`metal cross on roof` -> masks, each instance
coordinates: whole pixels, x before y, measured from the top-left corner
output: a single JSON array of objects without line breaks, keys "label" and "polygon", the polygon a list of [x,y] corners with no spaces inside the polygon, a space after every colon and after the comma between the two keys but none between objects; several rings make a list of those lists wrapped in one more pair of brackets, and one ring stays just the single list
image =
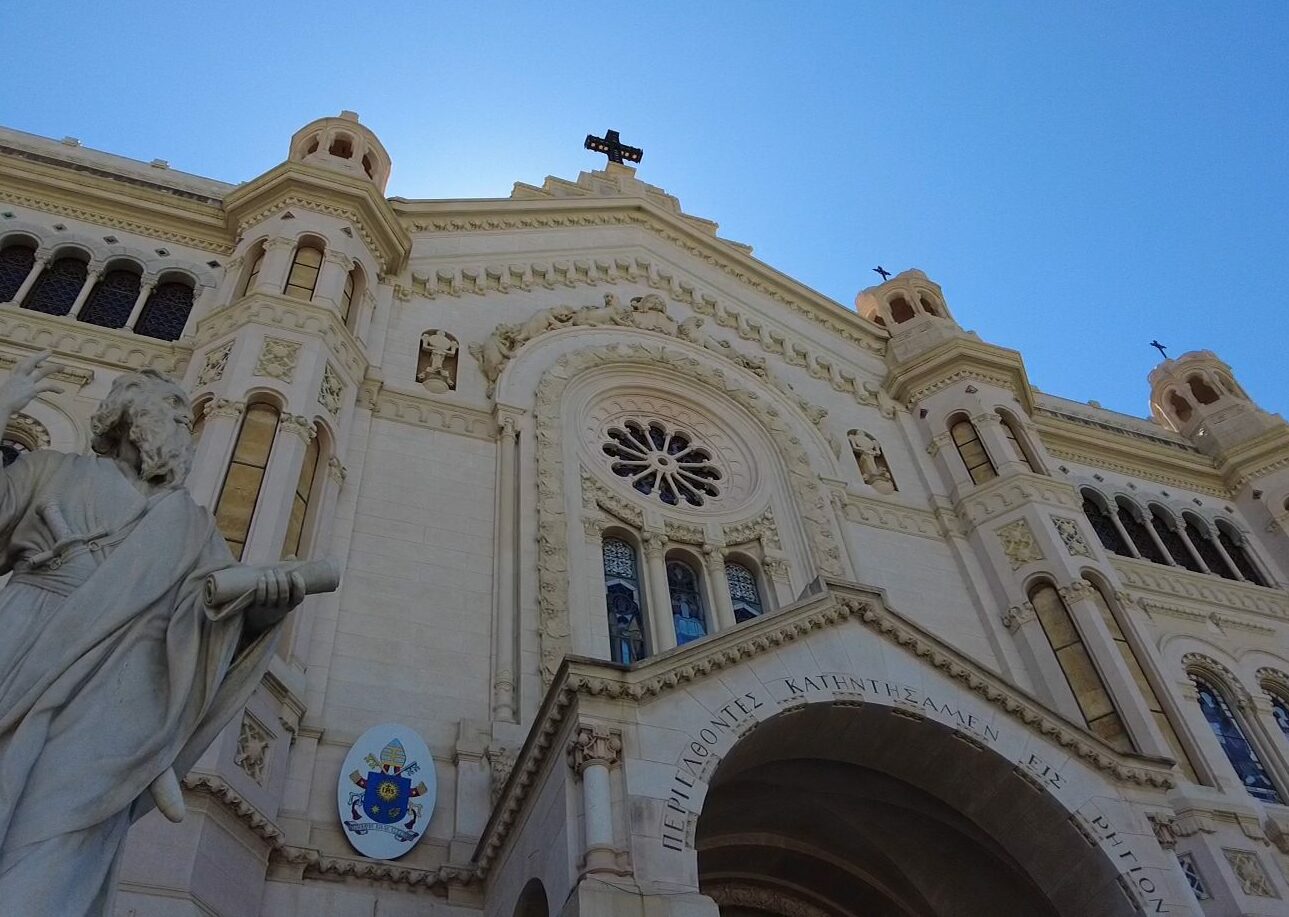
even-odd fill
[{"label": "metal cross on roof", "polygon": [[878,273],[884,283],[892,274],[880,265],[872,269],[874,272]]},{"label": "metal cross on roof", "polygon": [[641,162],[644,150],[622,144],[617,130],[607,130],[605,137],[601,138],[588,134],[584,142],[584,148],[607,155],[609,162],[623,163],[625,161],[636,163]]},{"label": "metal cross on roof", "polygon": [[1168,358],[1165,350],[1165,346],[1156,340],[1152,340],[1149,346],[1153,347],[1159,350],[1163,359],[1167,360]]}]

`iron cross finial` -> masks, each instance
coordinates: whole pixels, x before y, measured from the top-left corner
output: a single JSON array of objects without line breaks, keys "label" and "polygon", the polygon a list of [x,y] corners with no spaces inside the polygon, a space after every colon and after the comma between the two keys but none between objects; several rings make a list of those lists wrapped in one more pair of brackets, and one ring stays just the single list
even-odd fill
[{"label": "iron cross finial", "polygon": [[891,273],[879,265],[871,270],[875,271],[882,278],[882,282],[888,280],[891,275]]},{"label": "iron cross finial", "polygon": [[605,154],[610,162],[622,163],[626,161],[637,163],[641,161],[643,156],[643,149],[621,144],[618,131],[614,130],[607,130],[603,138],[588,134],[584,142],[584,147],[589,150]]},{"label": "iron cross finial", "polygon": [[1149,346],[1156,348],[1160,352],[1163,359],[1167,360],[1168,358],[1165,350],[1165,346],[1156,340],[1152,340]]}]

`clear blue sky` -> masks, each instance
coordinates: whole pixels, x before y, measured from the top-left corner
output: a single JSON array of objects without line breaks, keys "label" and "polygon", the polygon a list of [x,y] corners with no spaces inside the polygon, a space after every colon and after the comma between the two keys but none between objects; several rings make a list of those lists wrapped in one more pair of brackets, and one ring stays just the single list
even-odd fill
[{"label": "clear blue sky", "polygon": [[1175,355],[1194,348],[1215,349],[1265,408],[1289,413],[1289,169],[1289,2],[970,3],[430,3],[70,3],[53,1],[0,7],[6,61],[0,123],[51,137],[74,135],[90,146],[229,181],[248,180],[283,159],[291,132],[315,117],[353,108],[380,135],[395,161],[389,193],[411,197],[506,196],[515,180],[538,183],[549,173],[569,178],[604,161],[580,148],[585,133],[612,127],[646,152],[639,176],[678,195],[687,211],[720,222],[723,236],[754,245],[758,257],[848,306],[878,263],[894,271],[918,266],[940,283],[962,325],[1023,353],[1033,382],[1044,390],[1143,416],[1155,336]]}]

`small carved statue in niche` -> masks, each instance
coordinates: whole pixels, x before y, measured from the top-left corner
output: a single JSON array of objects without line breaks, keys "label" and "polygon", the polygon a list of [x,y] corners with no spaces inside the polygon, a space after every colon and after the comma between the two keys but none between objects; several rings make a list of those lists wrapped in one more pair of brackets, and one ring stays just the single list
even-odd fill
[{"label": "small carved statue in niche", "polygon": [[847,436],[864,482],[881,493],[888,494],[897,490],[890,468],[879,443],[871,434],[860,430],[852,430]]},{"label": "small carved statue in niche", "polygon": [[423,383],[430,392],[440,393],[454,390],[456,386],[458,343],[454,337],[441,330],[431,329],[421,335],[416,380]]}]

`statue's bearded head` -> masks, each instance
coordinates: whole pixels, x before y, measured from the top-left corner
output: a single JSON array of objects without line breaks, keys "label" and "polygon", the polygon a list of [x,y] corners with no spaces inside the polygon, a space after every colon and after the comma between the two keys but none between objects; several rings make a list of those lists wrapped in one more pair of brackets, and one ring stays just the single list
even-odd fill
[{"label": "statue's bearded head", "polygon": [[92,448],[97,454],[117,459],[128,453],[137,453],[135,468],[141,479],[156,486],[174,486],[182,483],[188,474],[193,457],[192,410],[187,393],[172,379],[154,370],[143,370],[118,377],[92,417]]}]

